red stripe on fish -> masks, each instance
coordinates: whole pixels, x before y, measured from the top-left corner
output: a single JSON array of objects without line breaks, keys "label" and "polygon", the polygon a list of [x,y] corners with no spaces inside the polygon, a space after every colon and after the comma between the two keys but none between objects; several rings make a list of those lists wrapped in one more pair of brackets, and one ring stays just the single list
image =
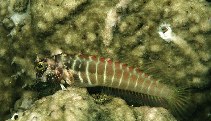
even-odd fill
[{"label": "red stripe on fish", "polygon": [[[176,106],[183,108],[182,106],[186,103],[186,99],[180,99],[184,97],[184,92],[174,87],[161,83],[156,80],[151,78],[146,74],[139,69],[131,67],[126,64],[121,63],[104,58],[100,57],[93,56],[79,55],[74,55],[60,54],[55,56],[52,58],[48,58],[47,61],[39,61],[36,68],[37,74],[37,78],[42,80],[43,79],[48,80],[54,82],[62,82],[64,79],[68,84],[81,85],[85,87],[88,86],[101,86],[114,88],[119,89],[126,90],[142,94],[144,94],[156,97],[160,99],[165,99],[173,108],[177,108]],[[71,72],[75,79],[71,81]],[[172,103],[176,101],[177,105]],[[40,66],[44,64],[46,66]],[[55,68],[49,68],[53,66]]]},{"label": "red stripe on fish", "polygon": [[[149,77],[149,76],[142,72],[138,69],[135,70],[136,73],[132,73],[134,72],[134,68],[132,67],[128,67],[128,65],[117,62],[113,62],[109,59],[101,58],[99,58],[95,56],[79,56],[80,60],[84,60],[82,62],[85,67],[85,71],[81,71],[80,73],[82,73],[83,77],[84,83],[86,83],[89,85],[93,85],[106,86],[123,89],[125,90],[129,90],[137,92],[141,92],[145,94],[149,94],[153,93],[153,89],[156,90],[153,88],[161,88],[161,86],[158,87]],[[139,78],[137,81],[138,76],[139,74]],[[135,80],[133,79],[136,78]]]}]

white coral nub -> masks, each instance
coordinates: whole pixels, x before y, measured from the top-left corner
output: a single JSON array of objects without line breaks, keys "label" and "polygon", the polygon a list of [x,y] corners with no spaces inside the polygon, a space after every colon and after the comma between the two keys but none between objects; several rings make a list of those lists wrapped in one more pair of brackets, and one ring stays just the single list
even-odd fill
[{"label": "white coral nub", "polygon": [[161,38],[168,42],[172,41],[174,37],[173,38],[173,34],[172,30],[170,26],[170,24],[169,24],[163,23],[165,24],[161,24],[159,27],[158,32]]}]

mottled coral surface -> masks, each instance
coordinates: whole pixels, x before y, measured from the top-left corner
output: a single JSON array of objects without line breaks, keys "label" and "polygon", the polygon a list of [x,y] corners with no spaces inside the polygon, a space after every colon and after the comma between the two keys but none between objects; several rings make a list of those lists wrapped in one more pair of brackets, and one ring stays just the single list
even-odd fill
[{"label": "mottled coral surface", "polygon": [[130,107],[126,104],[124,100],[118,98],[114,98],[108,103],[104,105],[100,105],[95,103],[92,97],[88,95],[87,91],[85,89],[75,88],[68,88],[68,90],[64,91],[62,90],[51,96],[48,96],[39,100],[34,103],[30,109],[24,112],[19,112],[17,121],[24,121],[31,120],[44,121],[42,120],[49,121],[104,121],[123,121],[121,120],[130,121],[135,121],[136,119],[139,121],[176,121],[176,120],[166,109],[162,108],[151,108],[146,106],[142,107],[135,107],[137,108]]},{"label": "mottled coral surface", "polygon": [[[88,55],[96,55],[111,58],[139,68],[150,75],[154,78],[166,83],[176,86],[190,87],[195,92],[192,92],[193,97],[192,101],[199,108],[195,113],[197,117],[201,116],[205,119],[211,119],[209,86],[210,88],[210,71],[211,63],[210,58],[211,54],[211,6],[204,0],[133,0],[102,0],[98,1],[94,0],[29,0],[0,0],[0,83],[0,92],[1,96],[0,101],[0,119],[10,118],[16,101],[23,98],[26,94],[25,87],[35,84],[34,60],[38,57],[44,57],[56,54],[59,52],[68,53],[82,53]],[[163,24],[169,24],[175,38],[168,42],[159,35],[159,27]],[[32,95],[32,100],[37,99],[37,93],[40,94],[38,90],[28,93]]]}]

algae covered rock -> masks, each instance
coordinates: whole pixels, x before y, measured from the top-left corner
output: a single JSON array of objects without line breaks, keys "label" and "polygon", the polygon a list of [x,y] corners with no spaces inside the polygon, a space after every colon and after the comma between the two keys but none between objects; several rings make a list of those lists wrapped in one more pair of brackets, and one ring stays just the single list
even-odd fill
[{"label": "algae covered rock", "polygon": [[126,104],[124,100],[117,98],[115,98],[110,102],[103,105],[96,104],[91,96],[87,93],[86,89],[80,88],[67,88],[69,89],[65,91],[63,90],[59,91],[53,95],[45,97],[41,99],[36,101],[32,106],[32,107],[27,110],[23,112],[18,112],[18,116],[16,120],[19,121],[35,120],[40,121],[76,121],[123,121],[121,120],[130,121],[154,121],[152,120],[161,121],[175,121],[175,119],[166,109],[160,108],[140,107],[138,108],[130,107]]}]

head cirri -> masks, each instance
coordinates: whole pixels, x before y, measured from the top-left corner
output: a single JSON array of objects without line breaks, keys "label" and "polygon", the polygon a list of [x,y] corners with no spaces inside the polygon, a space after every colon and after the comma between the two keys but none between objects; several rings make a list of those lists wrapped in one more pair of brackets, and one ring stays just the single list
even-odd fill
[{"label": "head cirri", "polygon": [[59,82],[61,77],[62,69],[58,68],[57,66],[58,66],[56,62],[52,59],[45,58],[43,59],[39,59],[38,56],[35,62],[36,79],[37,81],[46,82]]}]

